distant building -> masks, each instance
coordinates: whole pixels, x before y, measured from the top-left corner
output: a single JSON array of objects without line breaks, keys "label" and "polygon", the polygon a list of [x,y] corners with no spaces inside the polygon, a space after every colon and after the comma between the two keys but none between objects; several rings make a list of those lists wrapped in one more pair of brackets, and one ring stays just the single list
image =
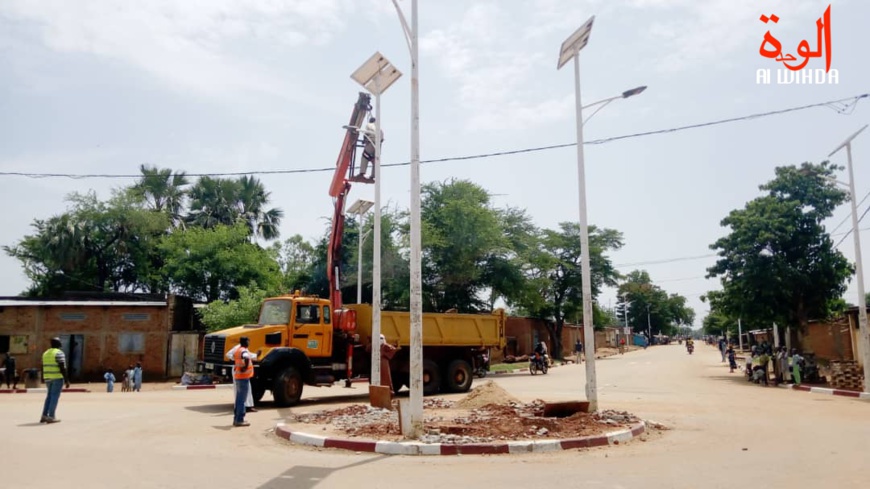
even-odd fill
[{"label": "distant building", "polygon": [[167,298],[160,295],[71,293],[60,298],[50,299],[35,299],[20,297],[0,297],[0,353],[10,351],[18,358],[18,369],[40,368],[42,352],[48,347],[50,337],[60,337],[73,381],[101,380],[103,372],[109,367],[117,373],[138,362],[142,363],[145,378],[158,379],[181,376],[186,371],[193,371],[200,346],[200,340],[205,331],[194,311],[193,301],[186,297],[171,295]]}]

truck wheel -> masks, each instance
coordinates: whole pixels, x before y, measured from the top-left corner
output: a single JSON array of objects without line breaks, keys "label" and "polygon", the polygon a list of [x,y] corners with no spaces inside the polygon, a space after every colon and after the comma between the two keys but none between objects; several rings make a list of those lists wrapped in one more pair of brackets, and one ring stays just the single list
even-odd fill
[{"label": "truck wheel", "polygon": [[466,392],[470,389],[473,379],[470,364],[461,358],[453,361],[447,367],[445,382],[447,391],[459,393]]},{"label": "truck wheel", "polygon": [[300,400],[303,388],[303,384],[301,375],[298,370],[291,366],[284,369],[275,379],[272,390],[275,403],[278,407],[289,407],[297,404]]},{"label": "truck wheel", "polygon": [[423,391],[424,395],[433,395],[439,393],[441,382],[441,378],[437,364],[430,360],[424,360],[423,365]]},{"label": "truck wheel", "polygon": [[255,404],[258,404],[262,399],[265,393],[265,388],[260,381],[253,382],[252,380],[251,386],[252,392],[252,397]]}]

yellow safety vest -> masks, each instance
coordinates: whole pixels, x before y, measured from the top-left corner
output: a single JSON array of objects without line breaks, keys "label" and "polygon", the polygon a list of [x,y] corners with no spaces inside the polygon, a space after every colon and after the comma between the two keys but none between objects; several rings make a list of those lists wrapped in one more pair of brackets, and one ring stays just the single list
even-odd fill
[{"label": "yellow safety vest", "polygon": [[56,359],[56,354],[62,351],[56,348],[50,348],[44,352],[42,357],[43,371],[43,375],[45,380],[63,379],[64,378]]}]

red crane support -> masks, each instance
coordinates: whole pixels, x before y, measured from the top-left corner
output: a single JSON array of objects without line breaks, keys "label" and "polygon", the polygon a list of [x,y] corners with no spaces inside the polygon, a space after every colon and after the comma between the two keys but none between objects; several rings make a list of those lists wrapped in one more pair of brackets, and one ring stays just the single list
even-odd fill
[{"label": "red crane support", "polygon": [[327,274],[330,290],[330,301],[333,312],[338,315],[342,305],[340,285],[339,265],[345,216],[345,201],[351,187],[349,179],[353,170],[353,163],[360,129],[365,120],[365,116],[370,110],[370,95],[360,91],[358,100],[355,104],[348,125],[344,126],[346,132],[337,161],[335,173],[328,194],[333,197],[334,205],[334,211],[327,255]]}]

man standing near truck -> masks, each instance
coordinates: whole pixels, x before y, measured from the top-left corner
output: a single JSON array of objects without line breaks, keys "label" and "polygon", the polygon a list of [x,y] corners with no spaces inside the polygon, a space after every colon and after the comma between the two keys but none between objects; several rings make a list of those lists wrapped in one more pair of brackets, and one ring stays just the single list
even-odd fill
[{"label": "man standing near truck", "polygon": [[249,337],[240,337],[240,345],[234,355],[234,363],[233,374],[236,391],[234,410],[234,419],[233,426],[239,427],[250,426],[250,423],[245,421],[245,402],[250,389],[250,380],[254,374],[254,361],[257,357],[257,355],[248,351],[249,341]]}]

